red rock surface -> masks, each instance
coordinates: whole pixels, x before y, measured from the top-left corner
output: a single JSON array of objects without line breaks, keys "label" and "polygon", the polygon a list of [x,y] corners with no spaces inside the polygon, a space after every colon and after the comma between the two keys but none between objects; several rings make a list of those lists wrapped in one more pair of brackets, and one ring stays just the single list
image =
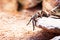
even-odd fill
[{"label": "red rock surface", "polygon": [[[53,34],[55,33],[53,33],[52,34],[50,32],[47,32],[47,30],[42,30],[41,28],[37,28],[37,26],[33,32],[33,27],[32,27],[31,23],[27,26],[26,25],[31,17],[34,14],[32,11],[28,11],[28,10],[22,10],[19,12],[16,11],[17,7],[15,3],[16,3],[16,0],[1,0],[0,3],[1,6],[0,6],[0,40],[40,40],[40,38],[44,40],[46,35],[47,36],[46,38],[47,39],[47,38],[50,39],[51,35],[53,35],[52,37],[54,36]],[[42,30],[42,31],[41,30]],[[48,36],[47,35],[48,35]],[[49,38],[48,38],[49,37]],[[43,39],[44,38],[44,39]]]},{"label": "red rock surface", "polygon": [[35,6],[43,0],[19,0],[19,1],[23,6],[24,9],[30,8]]}]

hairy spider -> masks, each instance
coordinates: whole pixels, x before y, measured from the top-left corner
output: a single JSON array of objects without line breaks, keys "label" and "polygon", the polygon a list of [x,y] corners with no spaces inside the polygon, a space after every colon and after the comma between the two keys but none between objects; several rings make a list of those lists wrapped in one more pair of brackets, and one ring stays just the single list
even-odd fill
[{"label": "hairy spider", "polygon": [[37,19],[37,18],[41,17],[40,18],[44,17],[48,17],[52,15],[55,16],[60,17],[59,15],[55,15],[55,11],[59,6],[60,8],[60,4],[58,5],[54,8],[52,10],[51,9],[49,14],[45,13],[47,12],[41,11],[37,11],[37,13],[31,17],[27,25],[32,21],[33,29],[34,30],[36,25]]}]

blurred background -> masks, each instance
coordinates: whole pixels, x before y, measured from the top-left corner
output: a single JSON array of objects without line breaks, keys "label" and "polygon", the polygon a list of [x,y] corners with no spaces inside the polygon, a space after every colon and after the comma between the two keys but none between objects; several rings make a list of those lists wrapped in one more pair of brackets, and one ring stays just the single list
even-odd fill
[{"label": "blurred background", "polygon": [[[34,31],[33,32],[33,27],[31,22],[27,27],[26,25],[32,16],[33,15],[38,11],[44,10],[42,11],[50,10],[46,12],[50,13],[48,12],[55,7],[59,4],[60,4],[60,0],[0,0],[0,40],[49,40],[56,36],[55,33],[57,32],[50,32],[50,30],[44,30],[41,28],[36,27]],[[60,7],[56,9],[56,14],[59,15],[60,15]]]}]

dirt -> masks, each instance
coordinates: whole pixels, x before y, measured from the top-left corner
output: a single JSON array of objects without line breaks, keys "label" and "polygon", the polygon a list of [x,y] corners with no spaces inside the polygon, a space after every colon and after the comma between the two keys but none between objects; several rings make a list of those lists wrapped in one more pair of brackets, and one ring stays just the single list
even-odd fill
[{"label": "dirt", "polygon": [[0,40],[29,40],[30,38],[31,37],[37,34],[38,31],[41,31],[41,29],[36,27],[34,31],[33,32],[33,28],[31,22],[28,26],[26,25],[33,14],[34,13],[29,11],[23,10],[20,12],[10,12],[0,11]]}]

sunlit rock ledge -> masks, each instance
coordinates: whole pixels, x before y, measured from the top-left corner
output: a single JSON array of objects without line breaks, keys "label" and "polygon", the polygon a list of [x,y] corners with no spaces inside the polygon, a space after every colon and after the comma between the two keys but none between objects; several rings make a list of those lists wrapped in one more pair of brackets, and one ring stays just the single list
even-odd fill
[{"label": "sunlit rock ledge", "polygon": [[57,36],[51,39],[52,40],[60,40],[60,36]]},{"label": "sunlit rock ledge", "polygon": [[43,18],[38,18],[37,22],[37,26],[42,25],[40,26],[44,27],[48,29],[52,29],[56,28],[60,29],[60,19],[56,19],[49,17],[41,17]]}]

